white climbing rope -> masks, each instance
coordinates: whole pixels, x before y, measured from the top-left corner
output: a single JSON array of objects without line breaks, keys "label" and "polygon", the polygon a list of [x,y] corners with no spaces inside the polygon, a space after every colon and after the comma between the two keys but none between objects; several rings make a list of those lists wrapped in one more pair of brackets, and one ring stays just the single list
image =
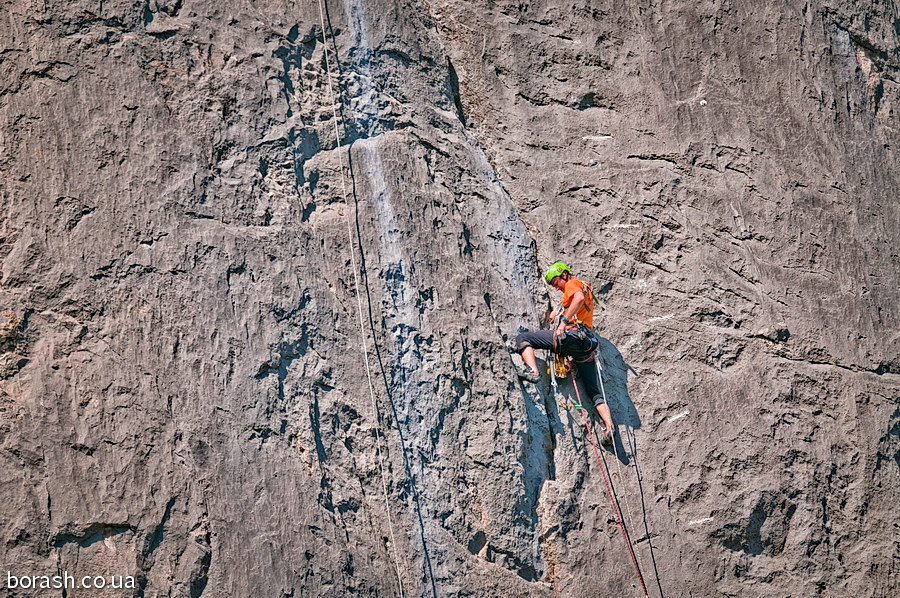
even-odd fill
[{"label": "white climbing rope", "polygon": [[342,127],[346,132],[346,125],[341,114],[337,110],[337,98],[333,88],[324,17],[324,0],[318,0],[328,87],[332,107],[335,138],[343,195],[346,205],[345,220],[347,228],[360,332],[366,374],[372,408],[376,418],[375,434],[379,466],[392,551],[392,558],[398,582],[400,598],[404,596],[402,579],[389,501],[389,496],[381,448],[382,436],[378,430],[381,420],[373,385],[369,359],[356,259],[355,254],[355,247],[349,213],[350,205],[341,150],[341,139],[338,123],[339,119]]}]

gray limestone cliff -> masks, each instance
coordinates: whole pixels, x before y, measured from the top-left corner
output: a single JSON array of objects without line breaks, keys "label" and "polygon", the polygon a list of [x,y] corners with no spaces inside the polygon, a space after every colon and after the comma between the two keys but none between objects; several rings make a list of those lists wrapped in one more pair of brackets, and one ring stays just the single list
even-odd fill
[{"label": "gray limestone cliff", "polygon": [[[900,590],[900,167],[900,9],[894,0],[783,2],[354,0],[227,2],[175,0],[45,2],[6,0],[0,18],[0,575],[134,576],[136,589],[54,589],[55,596],[292,597],[311,596],[642,596],[603,479],[608,471],[650,596],[895,596]],[[512,340],[560,299],[540,283],[543,268],[560,258],[595,287],[605,387],[618,428],[615,445],[595,458],[569,380],[555,401],[548,382],[520,384]],[[0,595],[37,595],[7,585]]]}]

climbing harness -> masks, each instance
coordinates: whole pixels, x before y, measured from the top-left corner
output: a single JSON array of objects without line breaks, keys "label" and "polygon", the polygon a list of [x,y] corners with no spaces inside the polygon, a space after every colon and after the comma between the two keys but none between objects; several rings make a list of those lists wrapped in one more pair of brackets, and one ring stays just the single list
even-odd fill
[{"label": "climbing harness", "polygon": [[[359,281],[356,262],[355,247],[349,215],[349,197],[344,170],[343,158],[341,152],[341,139],[338,123],[339,118],[345,131],[346,129],[342,114],[338,116],[336,96],[332,82],[332,75],[327,46],[323,0],[319,0],[320,23],[322,30],[322,37],[328,88],[332,106],[335,141],[338,158],[344,200],[348,208],[345,214],[350,252],[360,331],[360,336],[364,357],[365,368],[372,408],[377,422],[381,421],[380,411],[377,404],[369,361],[369,355],[366,337]],[[393,524],[389,502],[389,496],[384,464],[384,457],[381,449],[382,437],[376,424],[374,428],[377,451],[379,458],[379,471],[381,479],[392,551],[392,558],[398,583],[400,598],[404,596],[403,584]]]},{"label": "climbing harness", "polygon": [[[572,361],[575,360],[555,352],[556,344],[556,340],[554,337],[554,351],[548,351],[546,360],[548,364],[548,372],[551,376],[551,385],[553,397],[559,405],[568,408],[583,408],[582,403],[569,403],[563,400],[559,393],[556,378],[566,378],[572,371]],[[573,323],[566,325],[566,333],[572,333],[582,341],[586,338],[584,332],[586,328],[582,323]],[[557,328],[561,317],[564,312],[564,308],[560,307],[555,314],[552,323],[554,331]]]},{"label": "climbing harness", "polygon": [[579,323],[571,327],[567,327],[567,332],[578,338],[585,346],[581,349],[589,357],[583,361],[573,360],[579,363],[583,363],[588,361],[595,360],[600,343],[599,339],[595,333],[584,324]]},{"label": "climbing harness", "polygon": [[[592,449],[605,483],[608,495],[622,535],[628,549],[629,555],[637,577],[640,583],[644,596],[649,596],[637,559],[634,552],[633,545],[621,514],[615,494],[613,491],[605,461],[601,457],[595,441],[587,415],[587,410],[582,406],[582,417]],[[573,384],[578,402],[582,403],[575,376],[573,373]],[[603,391],[603,397],[606,401],[605,391]],[[601,391],[603,388],[601,378]]]}]

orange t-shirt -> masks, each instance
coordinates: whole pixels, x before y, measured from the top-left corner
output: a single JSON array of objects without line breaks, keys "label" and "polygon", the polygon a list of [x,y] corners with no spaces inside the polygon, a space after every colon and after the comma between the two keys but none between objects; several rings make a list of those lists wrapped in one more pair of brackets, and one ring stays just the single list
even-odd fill
[{"label": "orange t-shirt", "polygon": [[[578,292],[582,292],[585,296],[583,304],[575,315],[578,320],[585,324],[588,328],[592,328],[593,307],[593,300],[589,285],[575,278],[569,278],[565,285],[562,303],[563,307],[567,308],[571,305],[573,296]],[[584,292],[586,286],[588,291]]]}]

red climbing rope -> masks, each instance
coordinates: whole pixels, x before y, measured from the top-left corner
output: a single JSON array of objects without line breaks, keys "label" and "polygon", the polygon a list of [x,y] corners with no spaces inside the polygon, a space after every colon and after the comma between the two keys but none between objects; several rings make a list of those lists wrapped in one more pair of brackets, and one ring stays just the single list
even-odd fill
[{"label": "red climbing rope", "polygon": [[649,596],[643,577],[634,552],[632,544],[623,519],[609,479],[609,475],[605,464],[605,460],[601,459],[590,425],[587,415],[587,411],[584,407],[580,395],[573,368],[573,375],[572,380],[578,402],[581,406],[581,410],[584,423],[596,460],[603,476],[609,498],[624,540],[628,548],[630,558],[636,574],[643,590],[644,596]]}]

